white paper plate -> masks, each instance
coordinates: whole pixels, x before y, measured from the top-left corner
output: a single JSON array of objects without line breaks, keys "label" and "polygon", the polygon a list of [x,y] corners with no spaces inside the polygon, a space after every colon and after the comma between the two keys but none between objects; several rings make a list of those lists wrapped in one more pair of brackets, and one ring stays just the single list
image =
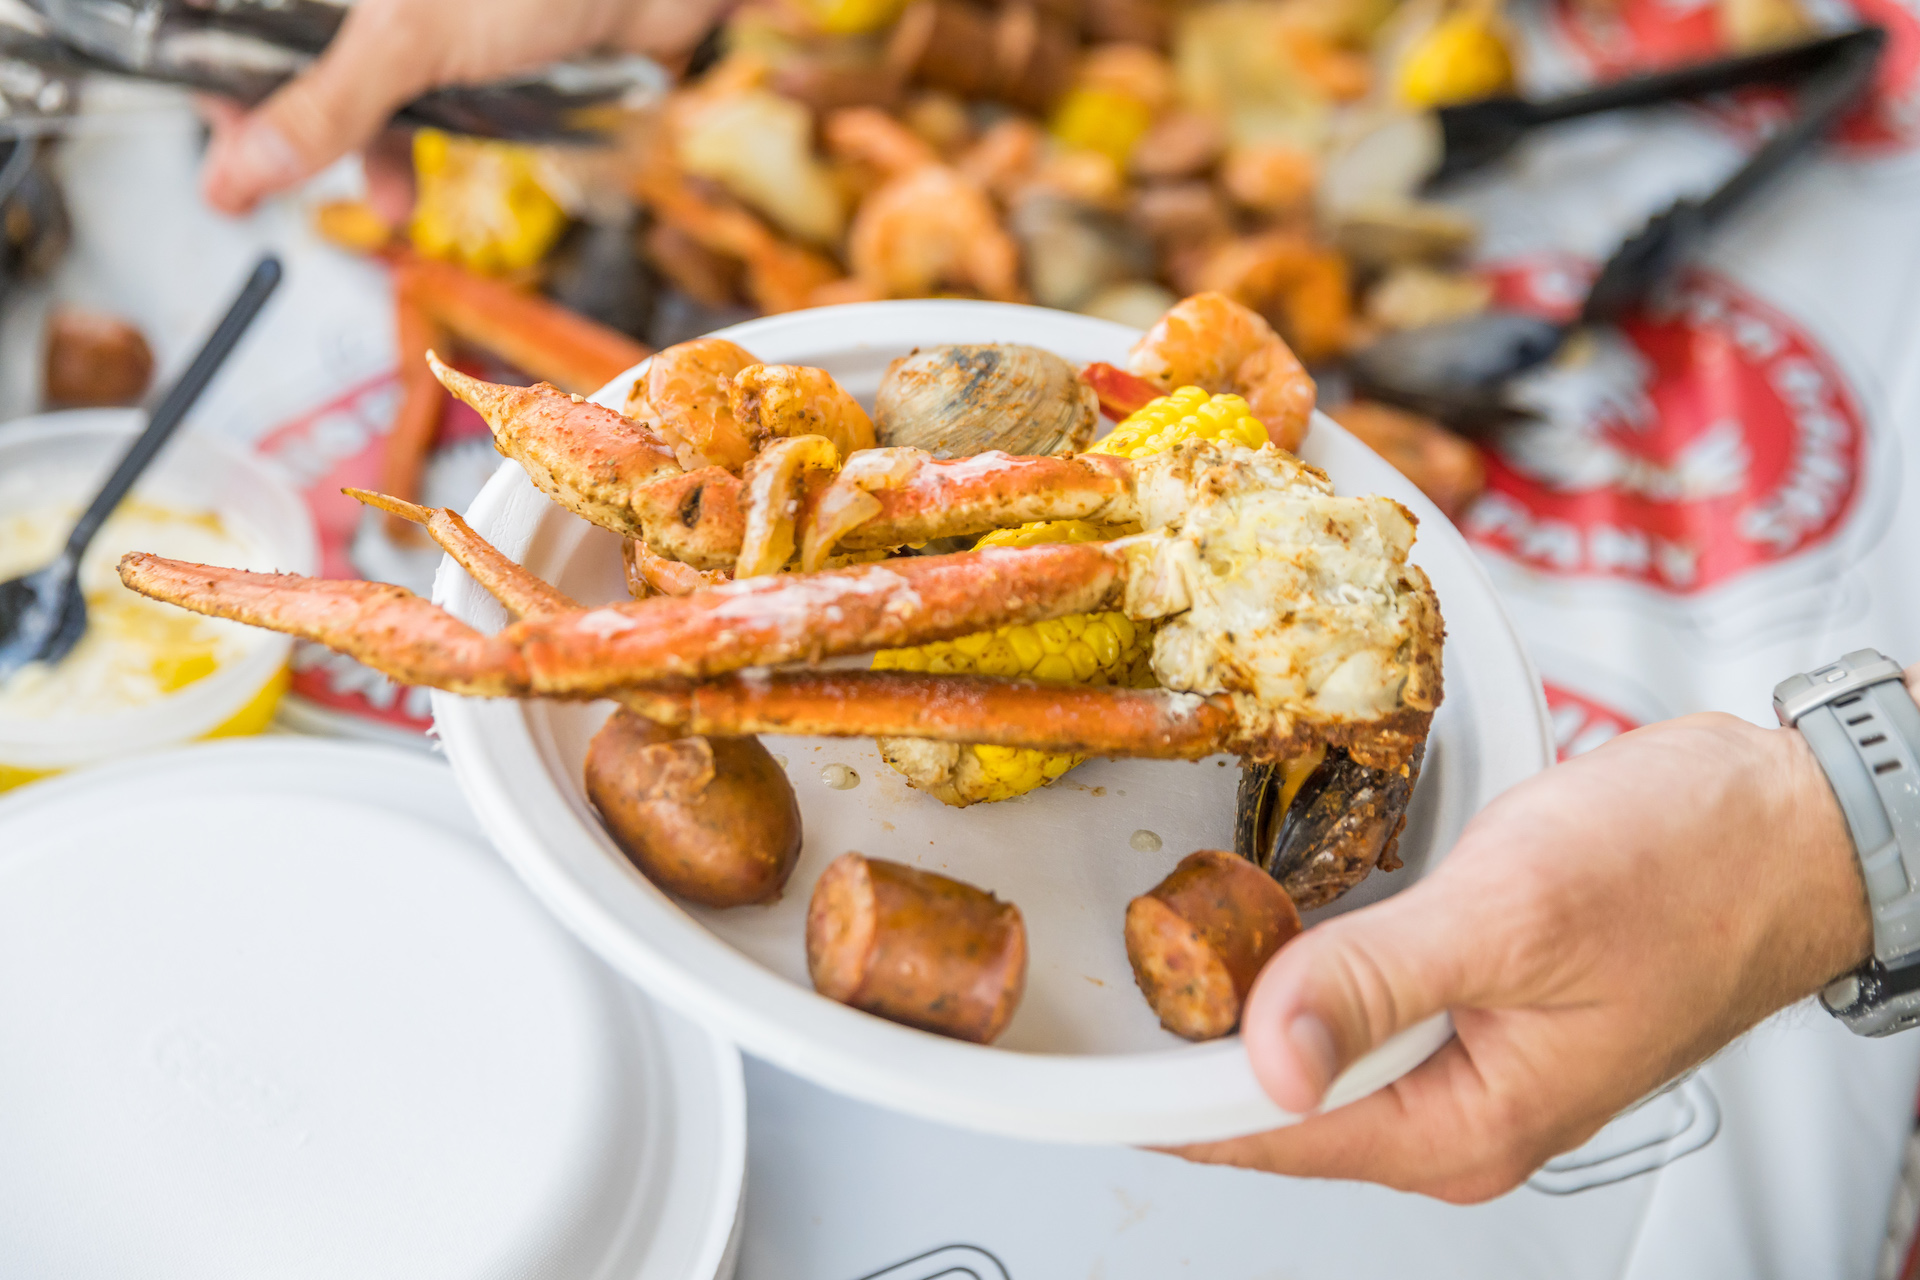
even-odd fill
[{"label": "white paper plate", "polygon": [[112,1276],[172,1280],[402,1276],[417,1280],[526,1276],[666,1280],[729,1276],[744,1166],[744,1090],[738,1053],[706,1031],[652,1006],[561,931],[491,855],[441,763],[392,749],[281,738],[198,746],[30,785],[0,803],[0,1271],[9,1276]]},{"label": "white paper plate", "polygon": [[[1133,984],[1120,931],[1125,905],[1195,848],[1231,846],[1236,769],[1230,763],[1090,762],[1051,787],[1015,801],[954,811],[905,787],[866,741],[767,740],[786,761],[803,809],[807,841],[801,862],[779,904],[719,911],[681,905],[637,875],[604,833],[580,785],[584,749],[607,707],[475,700],[435,694],[438,728],[466,795],[496,844],[542,900],[607,960],[664,1001],[782,1067],[864,1100],[962,1126],[1040,1139],[1161,1143],[1229,1136],[1291,1121],[1260,1092],[1236,1038],[1193,1046],[1163,1031]],[[1022,909],[1032,957],[1025,1001],[1005,1035],[990,1049],[904,1028],[813,994],[803,962],[803,920],[810,889],[824,866],[847,849],[926,866],[993,890]],[[1547,717],[1537,681],[1480,568],[1448,521],[1396,471],[1322,416],[1304,451],[1347,493],[1383,492],[1407,504],[1423,521],[1414,557],[1432,576],[1447,622],[1446,695],[1401,849],[1407,869],[1373,878],[1330,910],[1347,910],[1406,885],[1441,856],[1474,811],[1552,759]],[[1121,360],[1137,333],[1119,325],[1049,310],[943,301],[857,305],[762,319],[722,332],[763,359],[823,366],[868,403],[888,361],[916,346],[983,341],[1031,342],[1074,361]],[[507,462],[468,512],[473,524],[509,555],[585,602],[623,598],[618,540],[554,506]],[[1334,1101],[1357,1097],[1411,1070],[1451,1034],[1444,1016],[1409,1031],[1355,1065],[1335,1087]],[[434,597],[466,621],[492,631],[505,613],[448,561]],[[847,792],[824,786],[822,765],[849,764],[863,781]],[[1156,832],[1164,847],[1148,854],[1129,843],[1136,830]],[[597,397],[620,405],[631,374]]]}]

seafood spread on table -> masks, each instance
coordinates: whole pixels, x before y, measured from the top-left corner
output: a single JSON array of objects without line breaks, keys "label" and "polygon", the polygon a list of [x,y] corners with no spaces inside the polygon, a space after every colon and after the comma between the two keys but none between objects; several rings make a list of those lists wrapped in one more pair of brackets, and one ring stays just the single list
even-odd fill
[{"label": "seafood spread on table", "polygon": [[[681,343],[654,356],[620,413],[549,385],[502,387],[431,362],[436,377],[487,420],[498,448],[561,506],[625,539],[631,602],[580,604],[507,559],[453,512],[353,490],[363,501],[421,526],[518,620],[488,636],[398,586],[255,573],[132,554],[120,566],[126,585],[159,601],[316,640],[406,682],[477,696],[612,700],[620,704],[587,753],[585,791],[633,865],[662,889],[712,908],[776,899],[800,857],[803,818],[786,773],[752,734],[874,738],[910,785],[951,806],[997,802],[1047,784],[1090,755],[1193,761],[1227,751],[1243,761],[1237,851],[1199,851],[1135,899],[1120,922],[1138,984],[1166,1028],[1196,1040],[1230,1033],[1259,966],[1301,928],[1298,911],[1335,899],[1393,856],[1441,690],[1442,614],[1427,576],[1408,560],[1417,521],[1388,497],[1336,495],[1327,476],[1294,455],[1309,429],[1315,385],[1282,338],[1256,313],[1218,293],[1176,303],[1132,349],[1127,366],[1072,369],[1051,353],[1008,345],[916,350],[890,367],[871,415],[823,369],[765,364],[721,337]],[[990,1042],[1010,1020],[1023,991],[1028,943],[1018,905],[947,876],[847,852],[815,884],[803,942],[817,991],[885,1018],[968,1040]],[[1120,422],[1093,441],[1102,411]],[[868,669],[822,662],[867,655]]]}]

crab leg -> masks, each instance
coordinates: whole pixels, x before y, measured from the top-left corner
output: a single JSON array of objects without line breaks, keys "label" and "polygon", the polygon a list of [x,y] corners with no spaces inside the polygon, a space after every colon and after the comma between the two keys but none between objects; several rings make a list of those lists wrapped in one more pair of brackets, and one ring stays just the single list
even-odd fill
[{"label": "crab leg", "polygon": [[523,621],[510,631],[539,692],[580,697],[673,677],[700,678],[748,667],[863,653],[1102,608],[1122,585],[1123,561],[1104,544],[1087,543],[909,558],[806,575],[782,575],[739,581],[678,598],[652,598],[553,619]]},{"label": "crab leg", "polygon": [[513,387],[484,382],[448,367],[431,351],[426,358],[434,374],[449,391],[479,412],[490,428],[499,452],[521,463],[533,483],[562,506],[603,527],[626,533],[640,534],[630,503],[632,491],[649,480],[682,473],[671,447],[650,428],[615,411],[548,385]]},{"label": "crab leg", "polygon": [[[603,527],[647,541],[657,552],[702,569],[733,568],[745,537],[749,503],[740,477],[717,465],[683,472],[668,440],[649,425],[543,384],[524,388],[495,385],[464,375],[429,356],[432,371],[453,394],[480,412],[491,428],[499,451],[521,463],[536,486],[566,508]],[[1128,460],[1099,454],[1070,457],[1016,457],[997,452],[943,461],[917,449],[858,450],[834,480],[809,498],[800,524],[814,567],[839,543],[855,550],[895,546],[1049,519],[1092,519],[1116,525],[1134,520],[1133,470]]]},{"label": "crab leg", "polygon": [[508,696],[529,691],[526,665],[514,642],[506,635],[485,636],[400,586],[355,580],[322,580],[204,566],[135,553],[122,558],[121,579],[134,591],[199,612],[314,640],[403,682],[481,696]]},{"label": "crab leg", "polygon": [[[1199,700],[1156,690],[1099,689],[973,677],[891,672],[841,671],[722,676],[690,686],[620,690],[616,696],[642,714],[693,734],[723,736],[759,733],[831,737],[900,736],[1160,758],[1200,758],[1223,749],[1234,723],[1227,699]],[[422,526],[480,585],[521,618],[548,616],[580,609],[577,603],[503,555],[452,510],[429,508],[364,490],[347,489],[355,499]]]},{"label": "crab leg", "polygon": [[194,610],[311,638],[403,679],[461,692],[591,697],[663,680],[703,677],[754,666],[864,653],[1103,608],[1121,585],[1122,560],[1103,543],[1083,543],[912,558],[821,573],[757,578],[674,598],[661,597],[555,615],[529,617],[489,638],[400,588],[361,582],[333,582],[194,565],[136,553],[121,560],[120,577],[132,590]]},{"label": "crab leg", "polygon": [[[814,516],[809,521],[809,542],[820,543],[826,538],[853,549],[899,546],[939,537],[975,534],[1040,520],[1083,519],[1119,524],[1135,520],[1132,464],[1124,458],[1097,454],[1070,456],[1015,456],[996,451],[950,461],[937,460],[919,449],[894,448],[858,454],[813,504]],[[858,523],[833,521],[841,527],[820,528],[845,504],[850,489],[870,496]]]},{"label": "crab leg", "polygon": [[1206,699],[1167,691],[1070,686],[976,676],[864,671],[781,671],[762,676],[736,674],[707,679],[677,692],[659,692],[655,712],[675,704],[674,722],[689,732],[716,735],[762,733],[822,737],[908,737],[945,742],[979,743],[1073,753],[1171,759],[1197,759],[1233,748],[1235,721],[1230,701],[1222,696]]},{"label": "crab leg", "polygon": [[470,527],[459,514],[447,508],[431,508],[383,494],[347,487],[343,492],[361,502],[420,527],[485,589],[517,618],[551,615],[581,610],[581,604],[512,561]]}]

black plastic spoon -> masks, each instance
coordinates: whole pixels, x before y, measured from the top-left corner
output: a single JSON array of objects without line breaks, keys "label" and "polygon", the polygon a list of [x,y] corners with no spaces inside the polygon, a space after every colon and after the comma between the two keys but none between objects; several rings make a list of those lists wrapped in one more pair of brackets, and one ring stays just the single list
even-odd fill
[{"label": "black plastic spoon", "polygon": [[0,584],[0,680],[31,661],[55,663],[65,657],[83,635],[87,624],[85,599],[78,580],[82,556],[99,529],[167,442],[243,336],[282,279],[280,260],[270,255],[258,262],[245,286],[191,365],[169,391],[75,526],[60,556],[44,569]]},{"label": "black plastic spoon", "polygon": [[1467,319],[1403,331],[1377,341],[1353,356],[1348,366],[1357,390],[1374,398],[1416,410],[1467,431],[1483,429],[1523,416],[1506,401],[1503,388],[1516,376],[1551,359],[1576,329],[1616,322],[1653,292],[1741,202],[1827,133],[1871,84],[1886,37],[1883,29],[1869,27],[1827,43],[1831,64],[1805,79],[1800,111],[1719,188],[1703,199],[1680,198],[1620,246],[1601,268],[1578,314],[1569,321],[1556,321],[1516,311],[1495,309]]}]

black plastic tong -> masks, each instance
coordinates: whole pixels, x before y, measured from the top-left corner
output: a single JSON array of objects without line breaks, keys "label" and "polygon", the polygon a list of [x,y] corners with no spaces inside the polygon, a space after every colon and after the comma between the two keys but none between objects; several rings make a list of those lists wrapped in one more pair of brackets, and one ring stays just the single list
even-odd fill
[{"label": "black plastic tong", "polygon": [[1471,318],[1392,334],[1353,355],[1348,366],[1358,392],[1409,408],[1471,432],[1525,416],[1506,401],[1505,387],[1513,377],[1554,357],[1573,330],[1616,321],[1647,298],[1737,207],[1830,131],[1871,85],[1887,37],[1883,28],[1867,27],[1805,44],[1657,73],[1540,103],[1505,96],[1438,110],[1445,145],[1443,158],[1428,183],[1457,178],[1502,156],[1531,128],[1626,107],[1649,105],[1758,84],[1798,84],[1798,111],[1719,188],[1705,198],[1680,198],[1625,241],[1603,265],[1575,319],[1561,323],[1514,311],[1493,310]]}]

